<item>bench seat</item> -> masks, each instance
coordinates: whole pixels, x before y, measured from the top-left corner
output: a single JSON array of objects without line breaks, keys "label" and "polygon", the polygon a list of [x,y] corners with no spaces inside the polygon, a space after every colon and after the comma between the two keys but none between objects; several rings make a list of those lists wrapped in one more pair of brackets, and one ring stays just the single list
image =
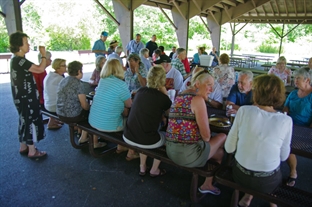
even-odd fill
[{"label": "bench seat", "polygon": [[[97,130],[90,126],[89,122],[82,122],[77,124],[77,127],[81,128],[81,129],[86,131],[91,134],[98,136],[106,141],[121,145],[128,148],[132,149],[138,152],[138,153],[142,153],[152,158],[158,159],[165,163],[175,166],[190,172],[193,174],[191,183],[190,194],[191,199],[193,202],[197,202],[202,199],[204,195],[198,193],[198,176],[208,177],[213,176],[220,165],[217,163],[212,161],[208,161],[204,167],[192,168],[183,167],[176,164],[170,159],[167,157],[166,150],[164,146],[159,148],[153,149],[143,149],[129,145],[125,143],[122,137],[122,132],[102,132]],[[110,152],[116,149],[116,147],[105,151],[105,152],[98,153],[94,150],[93,145],[93,139],[89,139],[89,149],[91,154],[96,157],[101,157]],[[75,137],[71,137],[72,140]]]},{"label": "bench seat", "polygon": [[271,202],[281,206],[290,207],[305,207],[312,206],[312,193],[308,192],[292,187],[285,185],[280,185],[270,194],[261,193],[241,186],[234,182],[232,175],[232,166],[223,166],[218,169],[215,176],[217,182],[225,186],[235,189],[233,193],[230,207],[237,207],[239,196],[239,191],[245,192],[254,196]]}]

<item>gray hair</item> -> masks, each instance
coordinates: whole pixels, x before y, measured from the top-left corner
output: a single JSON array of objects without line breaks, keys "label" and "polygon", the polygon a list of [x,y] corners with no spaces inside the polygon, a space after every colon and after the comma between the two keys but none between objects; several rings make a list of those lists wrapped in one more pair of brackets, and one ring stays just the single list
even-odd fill
[{"label": "gray hair", "polygon": [[101,55],[100,54],[97,58],[96,56],[96,62],[95,60],[96,66],[96,70],[101,71],[102,69],[101,67],[100,69],[100,64],[102,60],[102,59],[106,59],[106,57]]},{"label": "gray hair", "polygon": [[121,46],[117,46],[115,49],[115,53],[121,53],[123,51],[123,47]]},{"label": "gray hair", "polygon": [[243,75],[247,75],[247,76],[250,82],[251,81],[253,80],[253,73],[251,71],[247,70],[245,71],[243,71],[239,72],[239,77]]},{"label": "gray hair", "polygon": [[177,55],[181,54],[182,52],[187,51],[183,48],[178,48],[176,51]]},{"label": "gray hair", "polygon": [[[45,57],[47,58],[45,59],[50,59],[51,57],[52,56],[50,51],[46,51]],[[40,52],[38,55],[38,61],[40,64],[42,56]]]},{"label": "gray hair", "polygon": [[308,69],[302,68],[300,69],[299,69],[294,72],[294,76],[295,78],[301,76],[299,77],[303,77],[305,79],[303,80],[309,79],[310,81],[310,86],[312,83],[312,72],[307,70]]},{"label": "gray hair", "polygon": [[147,53],[149,53],[149,50],[146,48],[142,48],[140,51],[140,58],[143,59],[144,58],[144,54]]}]

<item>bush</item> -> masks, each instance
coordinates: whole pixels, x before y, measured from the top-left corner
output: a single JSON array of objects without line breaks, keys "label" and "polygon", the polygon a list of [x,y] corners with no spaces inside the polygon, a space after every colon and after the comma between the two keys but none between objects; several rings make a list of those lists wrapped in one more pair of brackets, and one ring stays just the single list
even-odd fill
[{"label": "bush", "polygon": [[[279,53],[279,46],[273,44],[269,44],[262,42],[260,46],[256,49],[260,52],[263,53]],[[282,46],[281,51],[282,54],[284,49],[284,48]]]},{"label": "bush", "polygon": [[[224,51],[231,50],[232,44],[232,43],[221,40],[220,50],[226,50]],[[234,44],[234,50],[236,51],[240,51],[241,49],[238,44]]]},{"label": "bush", "polygon": [[7,33],[5,31],[4,33],[0,33],[0,52],[5,52],[3,53],[8,52],[9,52],[9,37]]},{"label": "bush", "polygon": [[51,28],[46,31],[49,35],[50,39],[47,44],[47,48],[48,50],[57,51],[63,51],[82,50],[87,50],[91,49],[90,38],[83,34],[81,34],[75,35],[73,29],[74,28],[70,28],[50,27]]}]

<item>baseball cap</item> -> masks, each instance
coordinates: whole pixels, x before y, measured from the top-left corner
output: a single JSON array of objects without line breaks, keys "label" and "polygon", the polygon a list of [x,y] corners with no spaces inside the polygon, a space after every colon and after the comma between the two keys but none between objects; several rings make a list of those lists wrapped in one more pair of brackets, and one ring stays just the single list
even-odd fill
[{"label": "baseball cap", "polygon": [[156,64],[167,63],[171,63],[171,59],[166,55],[160,55],[160,58],[152,63]]},{"label": "baseball cap", "polygon": [[102,36],[107,37],[108,36],[108,32],[104,31],[101,33]]}]

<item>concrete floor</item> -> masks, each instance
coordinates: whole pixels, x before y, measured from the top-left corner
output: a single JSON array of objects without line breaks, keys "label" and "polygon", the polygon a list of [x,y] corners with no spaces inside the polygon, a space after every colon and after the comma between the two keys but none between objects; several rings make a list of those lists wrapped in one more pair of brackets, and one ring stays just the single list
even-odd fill
[{"label": "concrete floor", "polygon": [[[19,144],[17,136],[18,116],[12,100],[10,84],[7,80],[7,74],[0,74],[0,106],[1,110],[0,123],[0,135],[2,143],[0,147],[0,206],[7,207],[26,207],[30,206],[51,207],[105,206],[123,207],[150,206],[161,207],[165,206],[176,207],[192,206],[197,207],[224,207],[229,206],[231,195],[233,190],[218,184],[222,192],[219,196],[207,195],[200,203],[195,204],[190,201],[189,192],[191,174],[177,168],[162,163],[161,167],[167,169],[167,175],[157,178],[151,178],[147,175],[143,178],[138,175],[139,169],[139,160],[125,161],[126,154],[120,154],[112,153],[103,158],[94,158],[89,154],[88,149],[77,150],[72,147],[69,141],[69,133],[68,126],[64,125],[61,129],[54,131],[46,130],[46,138],[36,145],[41,150],[46,150],[48,154],[47,158],[33,160],[19,154]],[[312,161],[298,156],[298,178],[296,187],[312,192],[312,167]],[[270,206],[267,202],[255,198],[250,207]],[[282,162],[282,171],[285,179],[288,174],[289,170],[286,164]],[[90,71],[85,74],[86,81],[90,75]],[[147,161],[151,167],[152,160]],[[202,177],[200,183],[204,182]]]}]

